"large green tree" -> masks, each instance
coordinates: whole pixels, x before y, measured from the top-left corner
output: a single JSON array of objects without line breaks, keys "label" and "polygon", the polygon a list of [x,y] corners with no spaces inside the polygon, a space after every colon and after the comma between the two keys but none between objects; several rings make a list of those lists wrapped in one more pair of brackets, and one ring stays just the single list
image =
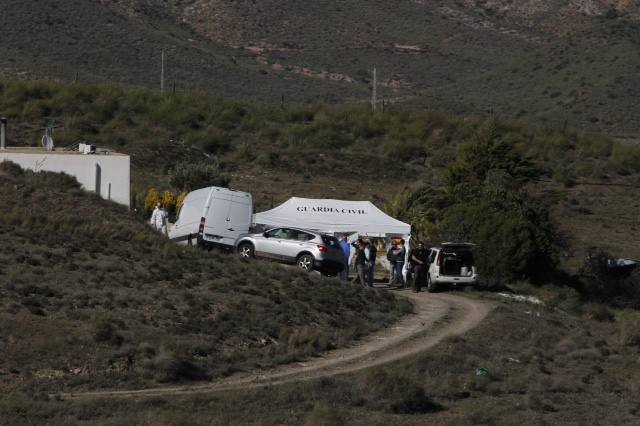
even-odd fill
[{"label": "large green tree", "polygon": [[474,196],[483,186],[490,172],[501,171],[511,179],[513,183],[521,185],[539,176],[541,171],[530,159],[526,158],[515,149],[518,136],[510,133],[501,134],[499,127],[495,121],[491,120],[485,123],[473,132],[469,138],[460,146],[456,161],[448,167],[445,172],[446,181],[450,190],[459,196],[468,197]]},{"label": "large green tree", "polygon": [[532,197],[525,191],[516,187],[508,174],[500,170],[490,171],[473,199],[455,203],[446,210],[439,225],[441,231],[448,239],[475,242],[478,246],[476,257],[477,266],[486,285],[503,284],[512,280],[523,279],[542,280],[555,270],[557,265],[558,245],[558,234],[544,205]]},{"label": "large green tree", "polygon": [[540,168],[519,152],[513,135],[501,131],[495,121],[490,121],[477,128],[460,147],[455,161],[444,170],[446,186],[443,190],[423,188],[398,194],[387,207],[387,211],[413,225],[415,238],[430,240],[468,241],[477,244],[476,263],[483,282],[489,285],[500,284],[519,279],[542,280],[556,269],[559,243],[558,234],[543,203],[531,195],[527,189],[528,184],[540,174]]}]

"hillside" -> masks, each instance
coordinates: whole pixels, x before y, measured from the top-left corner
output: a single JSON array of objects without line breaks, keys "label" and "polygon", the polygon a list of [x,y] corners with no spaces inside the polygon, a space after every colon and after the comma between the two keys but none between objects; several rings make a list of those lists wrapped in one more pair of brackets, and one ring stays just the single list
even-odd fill
[{"label": "hillside", "polygon": [[640,339],[638,314],[630,312],[593,317],[600,309],[592,309],[589,314],[581,317],[565,313],[568,306],[562,305],[560,310],[519,303],[493,302],[500,304],[480,326],[463,335],[447,339],[429,351],[395,362],[358,372],[282,385],[207,393],[167,394],[149,397],[64,399],[49,399],[24,391],[0,394],[0,414],[10,425],[31,422],[108,425],[119,424],[177,424],[200,425],[222,424],[335,425],[422,425],[533,424],[637,424],[640,417],[640,407],[635,397],[640,366],[637,361]]},{"label": "hillside", "polygon": [[36,391],[70,389],[149,386],[162,382],[183,382],[227,376],[233,372],[295,361],[341,345],[388,324],[412,308],[407,302],[398,301],[389,293],[344,284],[334,280],[319,280],[274,264],[244,264],[232,256],[178,247],[160,236],[125,209],[80,190],[76,181],[62,174],[24,172],[10,163],[0,164],[0,344],[0,388]]},{"label": "hillside", "polygon": [[[70,145],[83,140],[130,154],[132,158],[133,205],[141,211],[144,197],[149,188],[168,189],[172,170],[179,161],[196,162],[218,157],[232,178],[231,186],[252,193],[258,210],[270,208],[293,196],[371,200],[383,208],[403,191],[426,187],[436,189],[443,185],[443,171],[458,156],[458,148],[486,123],[484,119],[405,109],[372,114],[365,108],[349,106],[303,105],[279,107],[193,95],[162,96],[156,92],[107,86],[65,85],[50,83],[5,81],[0,84],[0,108],[9,118],[9,144],[34,144],[39,140],[48,117],[57,117],[54,137],[58,146]],[[573,270],[580,266],[589,247],[602,247],[621,257],[640,258],[640,227],[637,220],[640,164],[640,148],[632,144],[617,142],[601,134],[580,132],[570,128],[564,131],[527,125],[517,122],[497,121],[497,138],[514,143],[520,153],[533,161],[543,172],[535,188],[551,211],[567,242],[562,258]]]},{"label": "hillside", "polygon": [[7,0],[0,25],[5,29],[0,44],[5,54],[0,57],[0,75],[13,78],[51,78],[89,82],[107,82],[159,88],[161,51],[166,50],[166,87],[220,95],[275,104],[293,102],[368,103],[373,66],[378,67],[379,96],[389,104],[468,114],[496,114],[507,119],[519,119],[538,124],[593,129],[617,135],[636,134],[640,129],[638,118],[632,112],[640,91],[638,80],[640,27],[638,4],[628,1],[590,0],[579,1],[557,0],[547,2],[461,1],[448,4],[429,0],[314,2],[296,0],[259,2],[237,1],[72,0],[61,3]]}]

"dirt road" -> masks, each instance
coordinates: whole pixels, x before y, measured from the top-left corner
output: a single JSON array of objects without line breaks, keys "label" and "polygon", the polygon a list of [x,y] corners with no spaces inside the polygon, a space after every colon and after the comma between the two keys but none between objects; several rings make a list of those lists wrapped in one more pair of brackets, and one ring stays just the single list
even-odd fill
[{"label": "dirt road", "polygon": [[357,342],[353,346],[328,352],[323,356],[310,359],[304,362],[290,364],[259,372],[242,373],[208,383],[201,384],[151,388],[134,390],[99,391],[56,394],[51,397],[68,399],[111,398],[127,398],[205,393],[252,388],[307,380],[347,373],[390,362],[429,349],[447,337],[462,334],[479,324],[492,308],[492,304],[449,294],[432,294],[422,293],[416,294],[404,289],[396,294],[411,298],[415,306],[415,312],[407,316],[390,328],[384,329]]}]

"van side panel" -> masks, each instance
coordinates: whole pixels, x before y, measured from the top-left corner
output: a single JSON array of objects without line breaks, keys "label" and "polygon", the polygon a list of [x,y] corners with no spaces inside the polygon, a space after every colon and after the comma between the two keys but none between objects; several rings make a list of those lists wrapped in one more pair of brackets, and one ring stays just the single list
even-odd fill
[{"label": "van side panel", "polygon": [[204,243],[233,247],[237,238],[240,234],[247,233],[250,225],[252,212],[252,202],[249,194],[220,188],[213,191],[205,217]]}]

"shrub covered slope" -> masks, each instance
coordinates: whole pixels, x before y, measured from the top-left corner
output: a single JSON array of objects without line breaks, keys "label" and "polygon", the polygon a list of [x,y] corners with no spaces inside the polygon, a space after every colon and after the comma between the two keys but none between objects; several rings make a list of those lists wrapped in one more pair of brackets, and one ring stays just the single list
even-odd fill
[{"label": "shrub covered slope", "polygon": [[0,332],[0,381],[48,388],[124,386],[201,379],[229,374],[234,371],[286,362],[337,346],[389,323],[411,307],[384,292],[368,291],[332,280],[313,280],[308,276],[277,265],[243,263],[231,256],[178,247],[161,237],[123,208],[80,190],[76,181],[62,174],[24,172],[17,166],[5,162],[0,165]]},{"label": "shrub covered slope", "polygon": [[[488,125],[485,119],[393,108],[373,114],[366,108],[349,106],[303,105],[268,106],[186,94],[166,95],[144,90],[132,90],[111,86],[64,85],[55,83],[5,81],[0,84],[0,111],[9,117],[9,144],[36,144],[49,117],[54,117],[57,125],[54,136],[58,147],[84,140],[132,155],[133,204],[141,211],[145,194],[150,187],[163,190],[180,183],[182,165],[199,162],[218,163],[210,158],[216,156],[234,188],[252,192],[258,210],[272,207],[294,195],[320,198],[369,199],[405,220],[415,220],[405,214],[411,209],[412,193],[420,186],[427,187],[422,197],[433,203],[434,211],[443,210],[432,190],[446,185],[445,170],[473,152],[469,148]],[[578,132],[570,129],[541,128],[497,120],[492,126],[490,150],[485,154],[499,157],[505,148],[537,169],[536,180],[526,184],[543,195],[540,208],[550,211],[569,244],[560,258],[576,268],[582,260],[589,246],[600,246],[620,256],[640,258],[640,229],[637,225],[638,174],[640,170],[640,148],[632,144],[618,142],[602,134]],[[482,174],[493,164],[477,164]]]},{"label": "shrub covered slope", "polygon": [[602,0],[576,1],[559,0],[514,2],[506,0],[445,2],[429,0],[396,1],[370,0],[319,1],[287,0],[240,1],[204,0],[118,0],[46,2],[35,0],[4,0],[0,24],[4,31],[0,40],[0,75],[21,78],[57,78],[66,81],[109,82],[159,88],[161,51],[165,52],[165,87],[201,91],[218,95],[278,103],[283,95],[286,102],[365,102],[369,99],[373,66],[377,67],[379,97],[391,102],[465,114],[482,113],[492,110],[503,116],[545,124],[561,125],[566,120],[575,127],[624,133],[640,130],[640,122],[633,112],[640,88],[635,77],[639,65],[638,43],[640,39],[639,8],[635,2]]},{"label": "shrub covered slope", "polygon": [[[219,424],[338,425],[393,425],[562,424],[637,424],[640,417],[640,405],[636,397],[640,367],[637,360],[640,343],[640,318],[637,312],[627,312],[604,321],[575,317],[542,307],[519,304],[502,304],[480,326],[464,335],[447,339],[430,351],[399,362],[353,374],[279,386],[214,394],[146,398],[49,401],[35,399],[22,392],[0,395],[0,412],[10,423],[23,424],[25,420],[72,424],[178,424],[201,425]],[[481,367],[486,374],[476,374]]]}]

